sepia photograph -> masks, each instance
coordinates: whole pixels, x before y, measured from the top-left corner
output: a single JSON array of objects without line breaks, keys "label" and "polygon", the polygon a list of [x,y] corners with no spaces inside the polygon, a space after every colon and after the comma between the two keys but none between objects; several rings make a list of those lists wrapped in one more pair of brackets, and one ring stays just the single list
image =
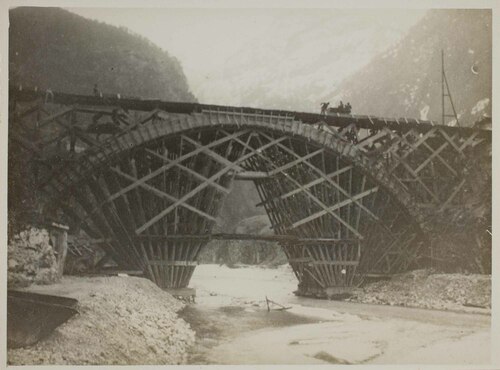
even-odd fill
[{"label": "sepia photograph", "polygon": [[499,1],[412,3],[408,2],[272,1],[265,3],[257,1],[60,1],[47,2],[9,1],[2,10],[6,43],[0,51],[4,78],[0,87],[3,104],[5,203],[3,272],[4,366],[149,365],[365,365],[430,366],[495,369],[498,334],[492,327],[498,305],[492,304],[496,251],[492,249],[494,181],[492,135],[495,49],[493,44]]}]

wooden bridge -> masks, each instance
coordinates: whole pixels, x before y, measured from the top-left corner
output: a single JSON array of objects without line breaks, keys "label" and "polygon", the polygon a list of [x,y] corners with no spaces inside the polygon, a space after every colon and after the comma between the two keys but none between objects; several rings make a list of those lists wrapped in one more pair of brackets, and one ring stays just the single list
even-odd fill
[{"label": "wooden bridge", "polygon": [[441,126],[428,121],[337,114],[324,116],[318,114],[111,97],[82,96],[51,92],[11,88],[9,104],[9,189],[16,186],[13,177],[24,165],[37,172],[36,185],[44,194],[46,216],[61,211],[71,227],[83,228],[121,267],[143,270],[147,276],[162,288],[182,288],[188,285],[200,252],[209,239],[239,237],[212,233],[220,208],[235,179],[253,181],[276,234],[271,239],[280,243],[299,282],[299,294],[329,296],[345,292],[365,273],[397,273],[416,266],[427,253],[426,235],[434,227],[431,221],[450,207],[460,207],[464,199],[474,193],[479,161],[491,161],[491,131]]}]

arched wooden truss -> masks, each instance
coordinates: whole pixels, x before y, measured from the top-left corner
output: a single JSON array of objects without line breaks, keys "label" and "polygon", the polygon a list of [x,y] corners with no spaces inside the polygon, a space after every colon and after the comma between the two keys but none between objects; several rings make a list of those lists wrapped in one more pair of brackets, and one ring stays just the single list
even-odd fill
[{"label": "arched wooden truss", "polygon": [[299,281],[299,292],[310,295],[328,296],[342,292],[353,284],[358,273],[393,273],[405,270],[416,261],[423,248],[421,228],[429,209],[437,209],[459,202],[465,188],[464,164],[467,154],[486,138],[482,132],[431,126],[423,131],[416,125],[403,125],[397,130],[379,122],[366,127],[356,122],[334,126],[318,114],[316,126],[304,124],[292,113],[267,111],[248,111],[201,106],[196,111],[127,109],[126,104],[74,98],[71,104],[44,102],[18,103],[11,111],[11,139],[38,159],[48,175],[40,180],[52,207],[63,209],[74,225],[84,228],[122,266],[140,268],[161,287],[178,288],[187,286],[195,267],[198,254],[211,237],[219,210],[236,176],[254,181],[275,233]]}]

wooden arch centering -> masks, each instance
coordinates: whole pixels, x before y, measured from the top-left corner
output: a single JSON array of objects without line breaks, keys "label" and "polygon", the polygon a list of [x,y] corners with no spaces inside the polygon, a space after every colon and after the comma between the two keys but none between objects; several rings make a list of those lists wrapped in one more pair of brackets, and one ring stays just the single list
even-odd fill
[{"label": "wooden arch centering", "polygon": [[372,165],[354,146],[339,140],[329,134],[286,118],[201,113],[153,120],[108,141],[97,150],[88,150],[73,166],[55,174],[44,189],[53,200],[64,199],[58,205],[93,237],[103,241],[102,247],[120,264],[141,269],[162,288],[182,288],[187,286],[197,263],[198,254],[211,237],[212,229],[225,196],[229,193],[235,176],[251,173],[265,174],[253,180],[276,234],[299,281],[299,294],[329,296],[344,292],[356,282],[356,272],[396,272],[408,268],[418,250],[418,227],[402,202],[411,199],[404,194],[398,199],[393,193],[401,190],[379,172],[379,179],[367,174],[359,164]]},{"label": "wooden arch centering", "polygon": [[[81,225],[121,266],[140,268],[161,287],[186,287],[196,265],[196,258],[201,249],[211,238],[218,211],[236,176],[254,181],[275,233],[274,237],[282,246],[299,281],[299,293],[326,296],[341,292],[356,282],[356,273],[379,272],[394,273],[418,262],[420,225],[425,225],[425,213],[430,209],[442,209],[460,201],[466,182],[463,159],[481,142],[489,139],[485,133],[477,130],[447,128],[425,123],[391,120],[366,116],[338,115],[331,117],[293,112],[260,111],[255,109],[230,107],[223,109],[193,104],[127,100],[109,100],[55,93],[56,102],[38,101],[22,111],[14,104],[9,116],[9,137],[32,155],[48,174],[42,186],[52,206],[62,208],[75,225]],[[44,134],[43,130],[52,130],[51,135]],[[60,150],[67,143],[69,151]],[[154,105],[163,106],[149,111]]]}]

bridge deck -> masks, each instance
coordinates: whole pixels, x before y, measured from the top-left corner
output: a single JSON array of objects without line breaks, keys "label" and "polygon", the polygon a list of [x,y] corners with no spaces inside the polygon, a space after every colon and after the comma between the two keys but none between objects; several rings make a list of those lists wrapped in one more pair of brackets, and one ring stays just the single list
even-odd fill
[{"label": "bridge deck", "polygon": [[146,100],[138,98],[120,98],[113,96],[98,97],[94,96],[71,94],[56,92],[37,91],[33,89],[22,89],[10,87],[9,93],[11,99],[22,101],[30,101],[40,98],[57,104],[68,105],[118,106],[126,110],[149,111],[157,109],[172,113],[187,114],[210,111],[229,114],[236,113],[255,114],[259,116],[286,117],[308,124],[315,124],[322,122],[334,127],[344,127],[354,123],[359,128],[369,129],[373,128],[378,129],[386,127],[392,130],[400,130],[404,132],[410,129],[425,132],[436,126],[442,126],[449,134],[457,131],[468,132],[478,132],[480,137],[491,138],[491,131],[477,128],[443,126],[431,121],[421,120],[414,118],[389,118],[365,115],[344,114],[334,113],[325,116],[317,113],[301,112],[271,109],[263,109],[247,107],[226,106],[184,102],[172,102],[157,100]]}]

